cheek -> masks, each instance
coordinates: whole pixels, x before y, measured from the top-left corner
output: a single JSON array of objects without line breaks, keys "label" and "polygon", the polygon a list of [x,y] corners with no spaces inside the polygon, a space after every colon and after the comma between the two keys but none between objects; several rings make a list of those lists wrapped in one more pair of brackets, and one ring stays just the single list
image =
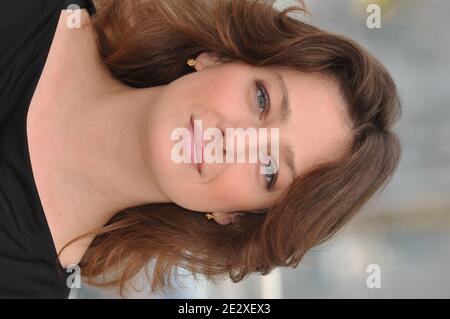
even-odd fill
[{"label": "cheek", "polygon": [[210,185],[211,193],[211,199],[218,201],[222,201],[225,203],[243,203],[247,200],[249,191],[249,182],[247,178],[236,179],[236,174],[230,174],[225,173],[220,176],[213,181],[215,182]]},{"label": "cheek", "polygon": [[205,190],[207,190],[208,198],[219,207],[221,207],[226,210],[254,209],[262,200],[261,195],[260,185],[256,183],[256,180],[251,170],[255,170],[255,166],[251,168],[252,164],[248,164],[234,163],[219,175],[205,185]]},{"label": "cheek", "polygon": [[243,107],[247,101],[248,96],[247,83],[244,79],[223,75],[219,80],[215,79],[211,79],[203,86],[199,88],[201,102],[200,105],[204,105],[206,111],[210,112],[211,111],[216,112],[216,114],[220,114],[222,120],[230,119],[237,119],[232,116],[242,116]]}]

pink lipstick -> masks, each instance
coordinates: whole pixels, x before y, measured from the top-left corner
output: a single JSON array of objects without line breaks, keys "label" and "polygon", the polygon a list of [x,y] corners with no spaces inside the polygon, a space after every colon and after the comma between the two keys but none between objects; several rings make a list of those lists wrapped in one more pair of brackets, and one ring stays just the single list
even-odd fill
[{"label": "pink lipstick", "polygon": [[[190,141],[191,155],[191,161],[196,169],[201,175],[203,164],[203,141],[201,137],[201,131],[200,132],[200,137],[198,137],[197,136],[197,140],[200,138],[200,145],[198,145],[198,141],[196,144],[196,140],[195,135],[196,131],[194,129],[194,120],[192,116],[191,116],[189,124],[189,129],[191,137]],[[199,154],[200,153],[196,150],[200,147],[201,151],[200,151],[201,156],[199,157],[201,158],[200,163],[195,163],[195,158],[196,156],[198,160],[198,156],[193,155],[195,154]],[[197,134],[199,133],[198,131]]]}]

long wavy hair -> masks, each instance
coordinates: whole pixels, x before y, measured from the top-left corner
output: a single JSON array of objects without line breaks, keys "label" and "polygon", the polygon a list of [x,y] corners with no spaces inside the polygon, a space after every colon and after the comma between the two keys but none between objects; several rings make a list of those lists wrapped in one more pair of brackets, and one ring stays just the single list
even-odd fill
[{"label": "long wavy hair", "polygon": [[[196,275],[200,274],[215,282],[216,276],[228,274],[233,282],[239,282],[251,273],[269,274],[276,267],[296,267],[310,249],[325,242],[335,235],[375,193],[386,185],[398,165],[401,153],[399,138],[392,130],[401,113],[401,104],[394,81],[381,63],[354,41],[343,36],[322,30],[289,15],[296,12],[308,15],[302,0],[282,10],[274,7],[275,0],[135,0],[126,1],[103,0],[91,22],[95,30],[100,57],[114,77],[132,87],[140,88],[165,85],[193,71],[186,63],[188,58],[194,58],[201,52],[212,52],[224,63],[240,60],[257,67],[286,67],[304,72],[317,72],[332,77],[338,85],[347,105],[353,133],[352,145],[344,157],[334,161],[321,164],[301,174],[289,188],[276,206],[270,207],[258,214],[241,214],[234,223],[225,226],[210,222],[202,214],[189,211],[174,204],[152,204],[134,207],[119,212],[104,226],[85,234],[95,237],[80,263],[82,274],[88,284],[105,287],[119,286],[121,295],[128,281],[145,268],[152,292],[171,287],[172,272],[179,266]],[[150,280],[146,266],[151,261],[155,261]],[[81,236],[67,243],[63,249]]]}]

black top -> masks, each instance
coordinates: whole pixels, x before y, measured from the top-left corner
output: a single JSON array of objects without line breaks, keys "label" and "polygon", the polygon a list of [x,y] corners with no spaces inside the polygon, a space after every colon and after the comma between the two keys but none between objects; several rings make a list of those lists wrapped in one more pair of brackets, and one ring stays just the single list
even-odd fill
[{"label": "black top", "polygon": [[87,8],[90,14],[95,14],[95,8],[90,0],[10,0],[1,2],[0,19],[0,298],[68,298],[70,290],[66,283],[68,274],[57,259],[57,254],[36,187],[30,162],[26,128],[26,119],[29,106],[46,61],[61,12],[70,4],[77,4],[82,8]]}]

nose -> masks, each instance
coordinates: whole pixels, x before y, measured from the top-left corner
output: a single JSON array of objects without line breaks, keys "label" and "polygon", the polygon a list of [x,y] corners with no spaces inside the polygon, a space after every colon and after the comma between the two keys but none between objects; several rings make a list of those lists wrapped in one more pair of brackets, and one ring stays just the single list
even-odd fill
[{"label": "nose", "polygon": [[[252,162],[256,159],[257,164],[259,161],[260,153],[272,154],[274,150],[276,155],[276,150],[271,148],[273,147],[278,148],[278,137],[276,133],[274,136],[272,131],[273,127],[265,125],[253,119],[239,118],[230,119],[225,116],[218,116],[216,120],[216,127],[222,131],[224,160],[226,160],[226,154],[233,151],[236,154],[228,154],[234,158],[232,162],[237,162],[237,155],[239,151],[245,158],[247,163],[253,153]],[[233,129],[235,131],[242,128],[245,140],[242,143],[242,148],[238,149],[237,140],[237,134],[233,134]],[[256,138],[250,138],[250,134],[246,135],[246,131],[250,133],[253,128]],[[227,142],[227,138],[230,139],[229,143],[235,147],[229,148],[228,149]],[[230,135],[227,134],[227,129],[230,129]]]},{"label": "nose", "polygon": [[268,150],[270,146],[270,137],[266,135],[265,139],[260,133],[258,128],[240,127],[232,128],[234,127],[221,127],[220,129],[222,133],[223,141],[223,148],[224,160],[227,160],[226,155],[228,152],[233,163],[242,162],[238,160],[239,156],[247,162],[257,163],[258,161],[260,151]]}]

